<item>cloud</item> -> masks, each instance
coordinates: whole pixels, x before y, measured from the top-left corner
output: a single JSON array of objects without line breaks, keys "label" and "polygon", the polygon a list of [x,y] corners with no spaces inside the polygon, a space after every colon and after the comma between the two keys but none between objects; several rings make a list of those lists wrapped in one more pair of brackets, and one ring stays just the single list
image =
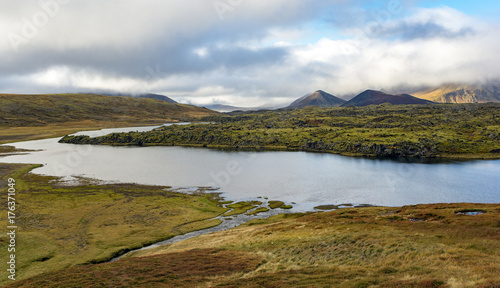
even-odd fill
[{"label": "cloud", "polygon": [[[194,0],[176,1],[144,0],[139,2],[131,0],[85,1],[42,0],[38,1],[12,1],[4,3],[0,16],[0,52],[3,56],[0,62],[0,90],[13,93],[78,92],[93,91],[146,92],[163,93],[180,101],[204,104],[220,101],[239,106],[281,102],[285,103],[316,89],[322,89],[338,95],[354,93],[367,88],[387,88],[404,84],[421,85],[433,85],[448,81],[474,81],[486,78],[500,78],[500,71],[494,64],[499,62],[498,23],[487,23],[448,7],[425,9],[408,6],[411,1],[403,1],[395,13],[389,13],[391,0],[385,7],[371,8],[363,6],[370,1],[329,0],[325,1],[285,0],[198,1]],[[217,3],[226,5],[224,10],[217,9]],[[315,39],[311,35],[323,36]]]},{"label": "cloud", "polygon": [[419,9],[417,13],[408,18],[380,23],[372,28],[371,32],[378,38],[387,38],[408,40],[421,39],[446,38],[446,39],[461,38],[474,35],[479,27],[477,21],[458,11],[447,7],[442,7],[437,9]]}]

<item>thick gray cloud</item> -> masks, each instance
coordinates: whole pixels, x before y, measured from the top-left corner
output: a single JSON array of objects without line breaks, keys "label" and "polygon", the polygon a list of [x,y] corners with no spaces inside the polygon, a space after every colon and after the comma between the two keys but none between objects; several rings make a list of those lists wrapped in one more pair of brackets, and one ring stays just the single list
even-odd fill
[{"label": "thick gray cloud", "polygon": [[182,101],[205,104],[217,101],[238,105],[254,105],[289,101],[312,90],[323,89],[336,94],[348,94],[367,88],[388,88],[412,82],[416,85],[433,84],[445,81],[499,77],[497,53],[500,44],[496,35],[497,23],[485,23],[450,8],[418,9],[408,1],[389,0],[379,7],[372,7],[362,0],[335,0],[317,1],[295,0],[216,0],[212,1],[110,0],[63,0],[15,1],[0,0],[0,90],[13,93],[78,92],[87,91],[153,92],[166,94]]}]

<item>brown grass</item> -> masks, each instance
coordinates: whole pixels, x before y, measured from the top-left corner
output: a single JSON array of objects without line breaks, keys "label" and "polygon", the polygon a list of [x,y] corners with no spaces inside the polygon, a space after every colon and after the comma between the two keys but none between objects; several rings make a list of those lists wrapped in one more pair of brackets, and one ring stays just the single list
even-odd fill
[{"label": "brown grass", "polygon": [[[279,215],[267,220],[256,220],[234,229],[204,235],[169,245],[135,253],[134,257],[123,259],[113,263],[76,267],[54,273],[44,274],[7,287],[342,287],[447,287],[451,288],[482,287],[498,287],[500,280],[500,204],[469,204],[463,203],[408,206],[396,208],[387,207],[349,208],[327,212],[290,215]],[[456,212],[481,210],[486,213],[474,216],[463,215]]]},{"label": "brown grass", "polygon": [[245,273],[255,269],[265,260],[261,256],[245,252],[214,249],[196,249],[188,251],[141,258],[125,259],[117,262],[94,265],[84,265],[64,270],[46,274],[6,286],[7,287],[108,287],[195,287],[202,282],[208,282],[214,277]]},{"label": "brown grass", "polygon": [[[239,228],[203,236],[145,252],[141,255],[151,255],[196,248],[218,248],[265,253],[267,262],[256,270],[242,277],[219,277],[213,287],[453,287],[494,287],[500,283],[500,204],[433,204],[392,208],[339,209],[335,211],[311,214],[295,219],[286,219],[284,215],[265,221],[259,220]],[[455,214],[466,209],[479,209],[487,213],[475,216]]]}]

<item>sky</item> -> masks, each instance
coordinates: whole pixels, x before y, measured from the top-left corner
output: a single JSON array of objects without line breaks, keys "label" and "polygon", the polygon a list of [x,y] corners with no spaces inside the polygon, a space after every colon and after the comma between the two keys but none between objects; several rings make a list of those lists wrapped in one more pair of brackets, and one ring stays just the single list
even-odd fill
[{"label": "sky", "polygon": [[480,83],[500,79],[500,1],[428,0],[384,0],[378,1],[356,0],[148,0],[56,0],[22,1],[0,0],[0,93],[130,93],[134,94],[151,93],[163,94],[183,103],[202,105],[217,103],[239,106],[277,105],[291,102],[295,99],[319,89],[341,97],[348,97],[367,89],[408,90],[450,83]]}]

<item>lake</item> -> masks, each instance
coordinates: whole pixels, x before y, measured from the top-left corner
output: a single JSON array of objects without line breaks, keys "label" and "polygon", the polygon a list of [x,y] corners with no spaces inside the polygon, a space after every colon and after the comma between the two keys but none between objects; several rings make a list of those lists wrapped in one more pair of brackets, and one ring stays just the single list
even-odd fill
[{"label": "lake", "polygon": [[[302,152],[262,152],[228,151],[200,148],[178,147],[121,147],[61,144],[56,142],[61,138],[49,139],[8,144],[19,148],[44,150],[22,155],[0,157],[0,163],[37,163],[45,165],[33,171],[38,174],[60,176],[69,181],[79,176],[107,181],[172,186],[187,192],[198,186],[217,187],[224,197],[230,200],[247,200],[261,197],[293,203],[295,211],[311,211],[316,205],[331,204],[364,204],[392,206],[427,203],[461,202],[500,203],[500,160],[489,161],[441,162],[431,164],[379,159],[356,158],[329,154]],[[114,132],[149,130],[153,127],[133,127],[77,133],[96,136]]]}]

